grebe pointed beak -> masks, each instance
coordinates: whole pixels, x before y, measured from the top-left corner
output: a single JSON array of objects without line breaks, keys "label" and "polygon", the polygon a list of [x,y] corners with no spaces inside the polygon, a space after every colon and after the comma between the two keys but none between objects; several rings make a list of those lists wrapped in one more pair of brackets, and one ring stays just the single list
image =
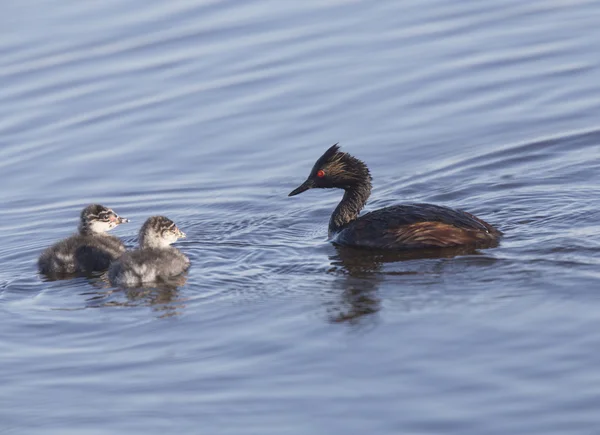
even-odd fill
[{"label": "grebe pointed beak", "polygon": [[288,196],[294,196],[299,194],[314,187],[312,180],[306,180],[305,182],[288,194]]},{"label": "grebe pointed beak", "polygon": [[117,219],[117,224],[129,223],[130,221],[129,219],[125,218],[119,216]]}]

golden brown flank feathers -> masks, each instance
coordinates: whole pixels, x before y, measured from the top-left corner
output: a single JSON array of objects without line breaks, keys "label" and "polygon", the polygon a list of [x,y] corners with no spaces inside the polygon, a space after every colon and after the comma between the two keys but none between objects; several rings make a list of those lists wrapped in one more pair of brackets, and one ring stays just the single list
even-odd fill
[{"label": "golden brown flank feathers", "polygon": [[495,240],[497,236],[483,231],[456,227],[456,226],[440,222],[420,222],[403,226],[387,231],[394,239],[395,244],[401,245],[407,247],[411,246],[448,247],[454,246],[484,244],[489,243]]}]

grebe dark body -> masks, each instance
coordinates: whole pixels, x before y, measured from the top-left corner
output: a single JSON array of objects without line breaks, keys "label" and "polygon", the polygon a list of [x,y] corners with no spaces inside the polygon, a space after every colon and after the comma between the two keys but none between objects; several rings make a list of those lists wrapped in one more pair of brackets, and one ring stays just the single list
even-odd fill
[{"label": "grebe dark body", "polygon": [[440,248],[470,245],[485,247],[496,245],[502,233],[491,225],[471,214],[464,211],[431,204],[406,204],[387,207],[359,216],[371,193],[371,176],[365,163],[346,153],[341,152],[337,144],[330,148],[318,159],[306,181],[288,195],[293,196],[312,188],[342,188],[345,192],[343,198],[333,213],[329,223],[329,237],[334,243],[350,246],[379,249],[395,249]]}]

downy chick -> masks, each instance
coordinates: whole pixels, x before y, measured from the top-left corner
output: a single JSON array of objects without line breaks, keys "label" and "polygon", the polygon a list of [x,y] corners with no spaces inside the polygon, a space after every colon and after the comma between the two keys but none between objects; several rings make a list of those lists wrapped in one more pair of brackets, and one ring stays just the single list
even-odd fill
[{"label": "downy chick", "polygon": [[38,260],[39,271],[47,275],[53,275],[81,273],[106,270],[113,261],[125,252],[125,247],[119,238],[108,235],[106,232],[123,223],[130,221],[119,216],[111,209],[101,205],[95,204],[86,207],[81,211],[78,232],[46,249],[40,256]]},{"label": "downy chick", "polygon": [[186,238],[185,234],[169,219],[163,216],[153,216],[146,221],[139,232],[139,249],[128,251],[110,265],[108,276],[112,285],[131,287],[167,279],[180,274],[189,268],[190,259],[178,250],[169,245],[181,238]]}]

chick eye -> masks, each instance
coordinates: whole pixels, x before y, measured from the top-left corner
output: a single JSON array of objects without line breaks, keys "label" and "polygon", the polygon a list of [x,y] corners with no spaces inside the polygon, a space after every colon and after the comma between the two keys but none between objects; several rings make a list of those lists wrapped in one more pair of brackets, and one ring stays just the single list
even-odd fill
[{"label": "chick eye", "polygon": [[316,175],[318,176],[316,177],[323,178],[325,176],[325,172],[323,170],[319,170]]}]

